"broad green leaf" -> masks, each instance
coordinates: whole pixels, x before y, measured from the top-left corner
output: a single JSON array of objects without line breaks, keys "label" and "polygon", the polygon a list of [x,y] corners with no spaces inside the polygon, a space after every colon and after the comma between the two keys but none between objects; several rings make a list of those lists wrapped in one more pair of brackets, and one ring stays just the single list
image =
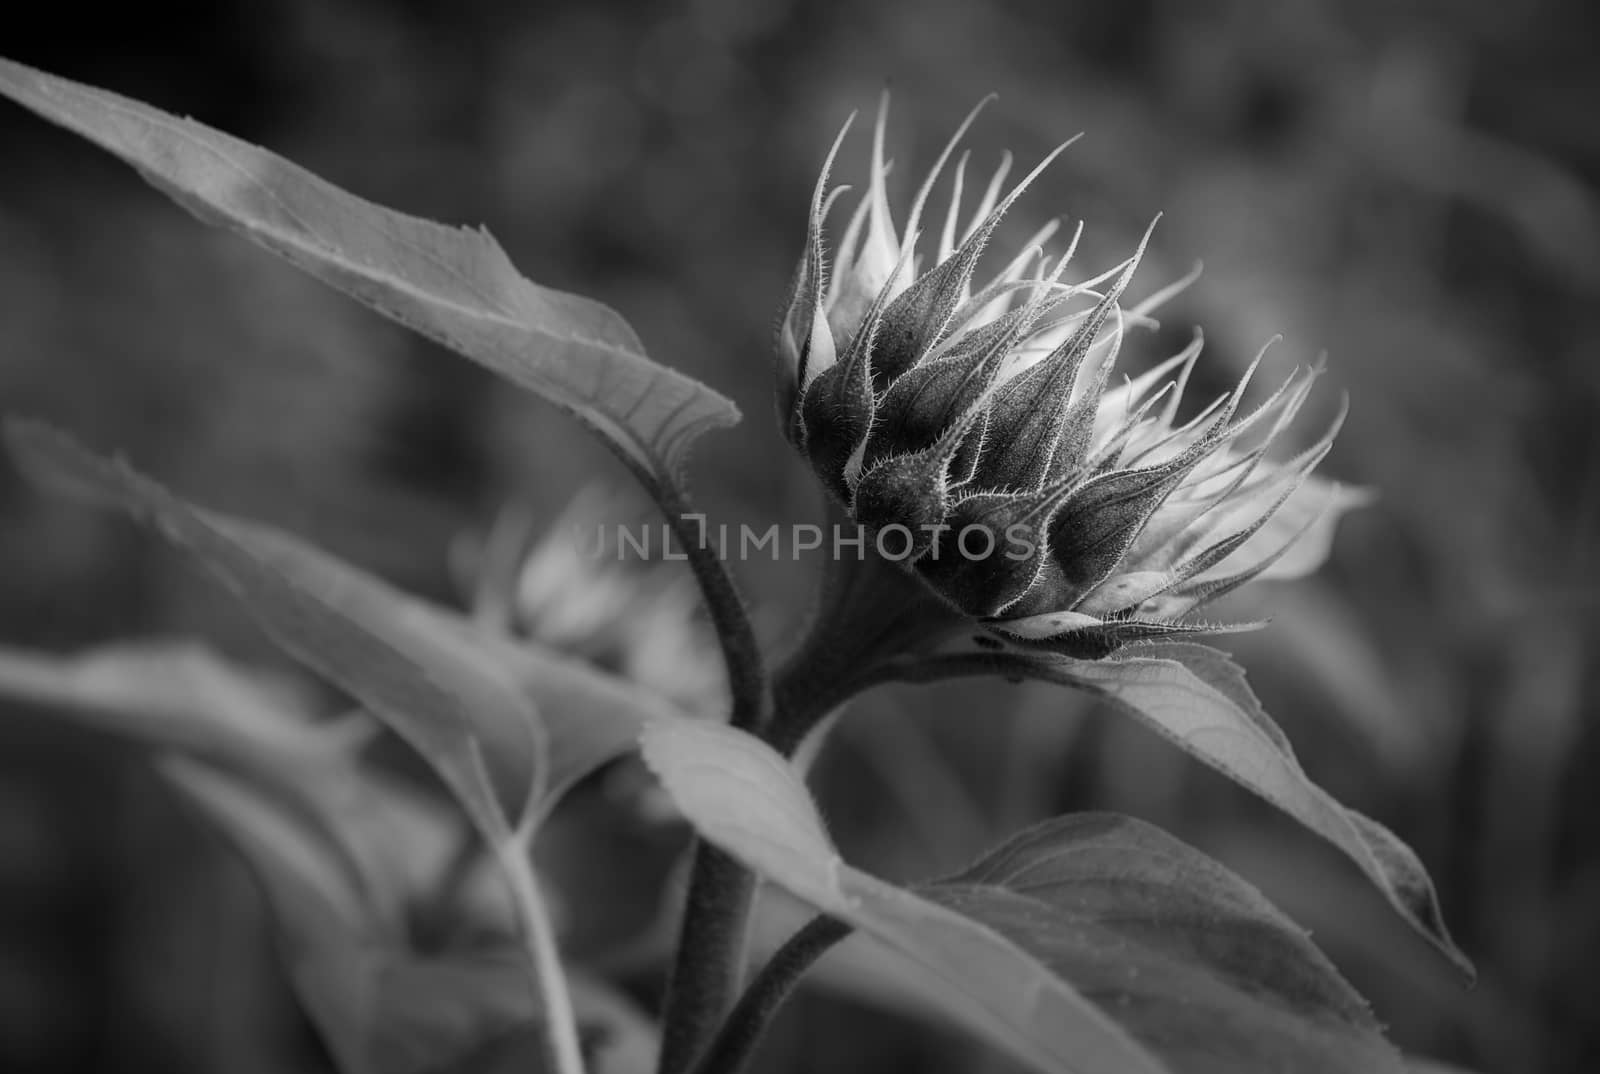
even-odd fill
[{"label": "broad green leaf", "polygon": [[649,722],[683,717],[681,712],[663,698],[628,681],[547,646],[481,628],[465,616],[410,595],[292,535],[261,524],[230,518],[224,520],[231,534],[271,560],[289,576],[324,583],[339,596],[342,609],[363,622],[382,624],[415,638],[429,649],[513,684],[533,703],[545,731],[542,797],[530,806],[535,810],[550,808],[571,785],[604,763],[635,748],[640,730]]},{"label": "broad green leaf", "polygon": [[204,221],[228,227],[374,309],[538,394],[598,431],[631,468],[649,483],[673,482],[693,439],[710,429],[734,424],[740,415],[730,401],[699,382],[651,361],[627,321],[600,302],[534,284],[519,274],[499,245],[484,231],[445,226],[374,205],[257,146],[120,96],[0,59],[0,91],[47,120],[71,130],[135,167],[145,178]]},{"label": "broad green leaf", "polygon": [[[983,1021],[972,1019],[964,1006],[951,1000],[949,986],[942,987],[909,958],[868,935],[856,932],[821,956],[807,974],[807,984],[862,1005],[889,1012],[901,1017],[947,1026],[953,1021],[976,1035],[983,1036],[990,1031]],[[785,941],[814,916],[816,910],[783,889],[767,885],[760,892],[752,921],[752,967],[757,968],[777,951]],[[1409,1055],[1403,1060],[1406,1074],[1475,1074],[1463,1068]],[[1005,1047],[1005,1040],[992,1041],[998,1047]]]},{"label": "broad green leaf", "polygon": [[908,889],[888,885],[842,863],[792,766],[752,737],[720,725],[696,723],[652,726],[643,736],[645,758],[701,833],[812,906],[849,923],[919,965],[933,986],[924,995],[961,995],[963,1022],[979,1011],[988,1037],[1044,1071],[1171,1071],[1175,1074],[1232,1074],[1260,1070],[1292,1070],[1320,1074],[1399,1074],[1399,1061],[1364,1004],[1306,937],[1248,884],[1196,851],[1143,822],[1111,815],[1079,815],[1046,822],[1018,835],[956,876]]},{"label": "broad green leaf", "polygon": [[808,793],[789,764],[755,738],[718,723],[678,722],[652,726],[642,735],[643,755],[684,814],[706,838],[818,909],[850,923],[913,959],[923,971],[963,998],[968,1013],[988,1027],[988,1036],[1037,1069],[1082,1074],[1161,1074],[1170,1070],[1039,958],[989,926],[915,894],[884,883],[846,865],[834,850]]},{"label": "broad green leaf", "polygon": [[661,698],[625,680],[545,646],[485,630],[463,616],[410,595],[292,535],[267,526],[210,513],[236,539],[272,563],[287,576],[336,595],[341,609],[357,620],[403,636],[420,652],[432,655],[422,663],[443,659],[512,686],[532,702],[544,730],[542,779],[530,810],[549,808],[572,784],[605,762],[634,749],[640,729],[649,721],[681,717],[677,709]]},{"label": "broad green leaf", "polygon": [[116,505],[196,559],[244,604],[265,630],[285,651],[342,687],[417,749],[452,789],[491,843],[503,838],[540,796],[544,732],[531,703],[489,660],[474,657],[465,647],[439,645],[433,634],[407,619],[384,619],[367,597],[361,578],[329,557],[300,554],[306,547],[196,509],[125,465],[100,459],[58,433],[30,423],[9,422],[6,429],[14,452],[34,476],[99,501]]},{"label": "broad green leaf", "polygon": [[1041,957],[1184,1074],[1224,1074],[1261,1070],[1363,1074],[1400,1070],[1398,1055],[1388,1045],[1366,1005],[1308,938],[1251,886],[1208,857],[1148,824],[1113,814],[1081,814],[1044,822],[1014,837],[956,876],[917,888],[922,896],[986,924]]},{"label": "broad green leaf", "polygon": [[544,646],[482,629],[466,617],[414,597],[292,535],[260,524],[211,514],[207,516],[223,524],[234,538],[273,564],[287,576],[335,595],[345,614],[409,640],[407,644],[426,656],[425,668],[440,660],[515,689],[533,704],[543,730],[541,779],[529,807],[530,814],[551,806],[572,784],[605,762],[633,749],[643,725],[653,720],[679,718],[680,712],[662,699],[626,681]]},{"label": "broad green leaf", "polygon": [[1332,843],[1352,859],[1403,919],[1469,978],[1474,974],[1471,961],[1452,941],[1427,870],[1412,850],[1383,825],[1341,805],[1304,772],[1285,735],[1266,713],[1244,679],[1243,671],[1222,652],[1190,642],[1131,647],[1125,655],[1097,661],[1077,660],[1054,654],[966,654],[957,658],[978,660],[995,673],[1052,682],[1093,693],[1143,722],[1193,756],[1263,798]]}]

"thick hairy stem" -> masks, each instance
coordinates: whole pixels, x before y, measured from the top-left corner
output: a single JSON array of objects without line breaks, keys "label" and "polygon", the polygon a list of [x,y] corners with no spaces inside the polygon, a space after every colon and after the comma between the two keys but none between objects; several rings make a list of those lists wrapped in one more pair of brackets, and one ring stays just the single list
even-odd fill
[{"label": "thick hairy stem", "polygon": [[732,700],[731,725],[742,730],[758,732],[767,715],[767,680],[763,658],[743,602],[725,565],[717,556],[714,548],[704,540],[705,516],[692,513],[683,495],[669,488],[662,491],[659,501],[668,523],[676,534],[699,586],[721,646],[728,675]]},{"label": "thick hairy stem", "polygon": [[854,659],[847,654],[818,645],[806,645],[778,670],[774,683],[774,712],[764,736],[769,745],[786,757],[791,757],[822,720],[863,689],[859,679],[853,678]]},{"label": "thick hairy stem", "polygon": [[[684,1074],[706,1049],[743,985],[747,937],[755,889],[754,876],[727,855],[703,840],[697,839],[674,970],[668,988],[659,1074]],[[775,686],[775,705],[763,737],[786,756],[791,756],[809,730],[842,699],[836,689],[826,689],[818,666],[808,662],[803,648]]]},{"label": "thick hairy stem", "polygon": [[747,1064],[756,1046],[782,1005],[817,958],[851,933],[852,927],[831,917],[819,916],[798,931],[774,954],[739,1001],[704,1057],[695,1069],[695,1074],[739,1074]]},{"label": "thick hairy stem", "polygon": [[746,949],[756,878],[734,859],[706,841],[697,838],[675,963],[666,996],[658,1074],[681,1074],[689,1070],[718,1029],[743,984]]},{"label": "thick hairy stem", "polygon": [[[742,985],[750,907],[755,884],[748,871],[720,851],[697,838],[693,852],[690,881],[679,942],[663,1005],[663,1042],[658,1069],[661,1074],[682,1074],[705,1047]],[[687,501],[675,492],[666,493],[660,504],[677,536],[697,580],[722,647],[732,695],[731,726],[758,734],[766,723],[768,712],[768,683],[763,659],[744,605],[727,570],[704,538],[704,518],[689,513]]]},{"label": "thick hairy stem", "polygon": [[[893,651],[909,630],[936,633],[947,628],[950,613],[929,599],[903,570],[876,559],[834,564],[825,578],[821,603],[805,642],[783,668],[776,683],[769,682],[743,607],[723,566],[703,541],[703,517],[687,514],[684,501],[670,493],[662,502],[699,580],[724,648],[733,694],[732,726],[756,734],[789,757],[827,715],[868,685],[862,675],[886,650]],[[749,873],[715,847],[696,841],[680,941],[665,1000],[660,1074],[684,1074],[704,1051],[739,991],[745,963],[745,945],[755,884]]]},{"label": "thick hairy stem", "polygon": [[[764,738],[778,751],[790,756],[828,714],[878,681],[882,669],[906,651],[919,649],[963,626],[964,618],[931,596],[924,586],[904,568],[874,555],[830,561],[824,575],[818,611],[804,642],[776,673],[774,687],[774,712]],[[842,525],[838,506],[830,504],[830,521]]]}]

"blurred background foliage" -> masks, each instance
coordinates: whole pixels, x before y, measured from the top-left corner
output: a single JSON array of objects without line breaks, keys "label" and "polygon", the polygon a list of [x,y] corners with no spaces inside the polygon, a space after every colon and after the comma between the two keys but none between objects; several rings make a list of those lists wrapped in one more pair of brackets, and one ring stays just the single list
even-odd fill
[{"label": "blurred background foliage", "polygon": [[[1407,838],[1436,875],[1447,915],[1482,976],[1466,991],[1392,919],[1342,858],[1151,736],[1061,692],[993,683],[881,694],[861,702],[820,765],[818,786],[846,854],[891,878],[953,868],[1006,831],[1067,808],[1120,809],[1159,823],[1237,867],[1313,931],[1405,1047],[1493,1073],[1600,1069],[1600,793],[1594,622],[1600,489],[1600,216],[1599,9],[1576,0],[1077,4],[703,0],[691,3],[191,2],[87,10],[42,6],[6,29],[10,57],[138,97],[271,147],[368,199],[444,220],[489,226],[529,277],[607,300],[633,321],[652,353],[730,393],[748,420],[700,448],[695,486],[721,520],[809,520],[817,497],[771,423],[769,329],[798,248],[814,172],[839,122],[891,83],[901,196],[973,101],[1000,93],[971,140],[979,168],[1008,146],[1027,164],[1067,135],[1088,133],[1026,198],[1009,233],[1019,237],[1053,212],[1088,221],[1081,262],[1095,271],[1124,256],[1155,211],[1166,213],[1140,278],[1145,294],[1205,259],[1206,275],[1125,351],[1130,369],[1173,351],[1203,324],[1210,388],[1225,385],[1275,332],[1269,373],[1328,353],[1324,416],[1347,390],[1353,413],[1324,473],[1379,490],[1379,503],[1347,520],[1328,568],[1311,581],[1255,593],[1231,611],[1273,617],[1269,630],[1228,641],[1316,779]],[[116,449],[196,500],[291,527],[421,593],[451,597],[448,547],[514,498],[548,519],[592,476],[622,474],[573,424],[241,243],[195,223],[99,153],[11,107],[0,110],[0,401]],[[127,747],[10,703],[0,733],[0,1068],[18,1071],[318,1070],[317,1046],[284,989],[248,876]],[[0,476],[0,641],[70,651],[134,633],[197,635],[244,659],[273,662],[263,642],[208,584],[120,522],[39,497],[8,468]],[[587,955],[622,966],[646,1000],[656,979],[638,952],[677,833],[589,788],[568,807],[550,851]],[[989,1058],[892,1012],[818,987],[786,1014],[762,1060],[771,1070],[979,1069]],[[758,562],[742,568],[770,635],[781,642],[808,599],[804,565]],[[859,178],[867,144],[859,132],[843,171]]]}]

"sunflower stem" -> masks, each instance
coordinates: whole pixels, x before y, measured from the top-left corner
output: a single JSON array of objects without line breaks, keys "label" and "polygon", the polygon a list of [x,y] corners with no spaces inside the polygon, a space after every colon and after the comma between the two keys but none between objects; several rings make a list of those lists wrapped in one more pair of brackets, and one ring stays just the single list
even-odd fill
[{"label": "sunflower stem", "polygon": [[832,917],[818,916],[796,932],[768,961],[722,1026],[706,1055],[695,1068],[695,1074],[741,1074],[776,1015],[808,969],[824,953],[850,934],[852,927]]},{"label": "sunflower stem", "polygon": [[[663,1002],[661,1050],[657,1068],[659,1074],[684,1074],[713,1036],[742,985],[749,920],[755,888],[754,877],[732,858],[697,836],[693,845],[691,870],[679,940]],[[721,645],[732,696],[730,723],[736,729],[759,734],[766,724],[770,707],[770,689],[764,661],[744,604],[726,567],[703,540],[704,516],[690,513],[687,497],[673,488],[661,492],[659,503],[678,538],[699,585]]]},{"label": "sunflower stem", "polygon": [[704,839],[695,839],[687,896],[674,965],[666,993],[658,1074],[685,1074],[717,1031],[742,986],[750,919],[756,886],[754,875],[731,857]]},{"label": "sunflower stem", "polygon": [[711,545],[704,541],[704,515],[691,512],[687,495],[672,487],[662,489],[657,500],[685,555],[698,584],[721,647],[728,676],[732,701],[730,722],[736,729],[759,732],[768,712],[768,681],[762,653],[743,601],[728,570]]}]

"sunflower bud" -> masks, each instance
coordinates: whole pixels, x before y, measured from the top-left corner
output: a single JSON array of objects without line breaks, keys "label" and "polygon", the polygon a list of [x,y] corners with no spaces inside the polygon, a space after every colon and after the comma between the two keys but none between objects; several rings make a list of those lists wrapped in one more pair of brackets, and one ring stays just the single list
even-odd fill
[{"label": "sunflower bud", "polygon": [[845,132],[835,142],[813,196],[804,250],[778,331],[780,417],[786,435],[851,519],[879,533],[893,526],[906,533],[899,562],[947,604],[1011,642],[1100,657],[1129,641],[1222,629],[1190,618],[1201,606],[1255,578],[1304,574],[1326,553],[1327,532],[1339,510],[1361,500],[1310,476],[1330,445],[1338,424],[1295,460],[1269,462],[1267,450],[1300,412],[1318,371],[1298,369],[1254,411],[1240,411],[1254,364],[1236,389],[1181,425],[1176,414],[1201,341],[1140,377],[1108,389],[1129,316],[1120,305],[1150,235],[1125,264],[1075,285],[1062,282],[1077,239],[1057,258],[1045,252],[1056,225],[1045,227],[990,278],[980,281],[978,267],[1002,216],[1065,145],[1004,193],[1010,159],[1003,162],[970,214],[962,211],[966,156],[956,165],[947,214],[930,251],[921,252],[922,212],[977,108],[957,131],[914,197],[901,241],[889,209],[883,148],[885,109],[879,109],[868,188],[830,259],[822,228],[842,189],[829,193],[827,179]]}]

